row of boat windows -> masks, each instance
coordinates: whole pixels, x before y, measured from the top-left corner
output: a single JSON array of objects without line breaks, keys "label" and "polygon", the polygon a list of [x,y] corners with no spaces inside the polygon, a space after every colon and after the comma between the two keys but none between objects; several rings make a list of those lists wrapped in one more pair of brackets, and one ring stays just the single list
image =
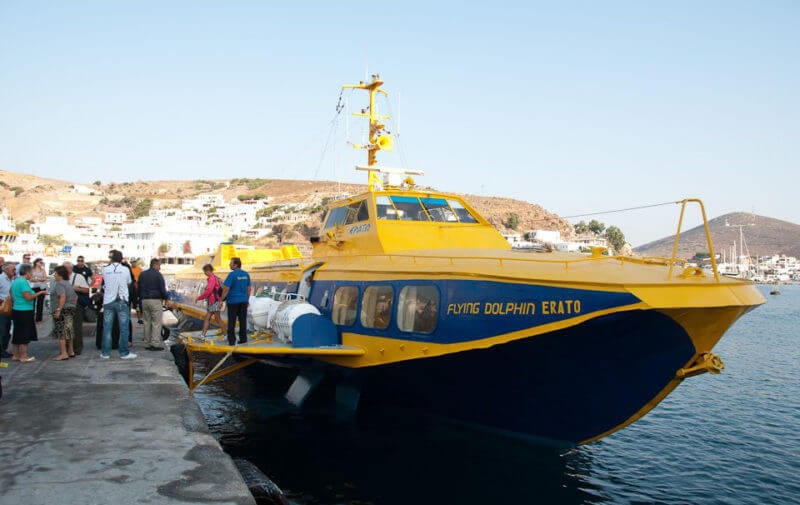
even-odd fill
[{"label": "row of boat windows", "polygon": [[[457,200],[443,198],[408,196],[377,196],[376,201],[377,218],[387,220],[450,222],[477,223],[477,219]],[[338,225],[346,225],[369,220],[369,214],[367,200],[360,200],[345,206],[332,209],[328,215],[325,224],[325,229]]]},{"label": "row of boat windows", "polygon": [[[349,326],[355,323],[357,316],[364,328],[387,329],[391,323],[394,301],[394,290],[391,286],[377,285],[364,288],[359,311],[359,288],[355,286],[341,286],[334,294],[332,317],[333,322],[338,325]],[[435,286],[406,286],[401,289],[397,298],[396,327],[402,332],[431,333],[436,329],[439,300],[439,292]]]}]

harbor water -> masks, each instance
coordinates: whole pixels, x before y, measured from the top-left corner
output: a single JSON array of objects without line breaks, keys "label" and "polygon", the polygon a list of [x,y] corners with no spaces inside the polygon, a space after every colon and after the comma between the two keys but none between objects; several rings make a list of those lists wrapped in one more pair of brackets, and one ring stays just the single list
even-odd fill
[{"label": "harbor water", "polygon": [[250,460],[281,487],[293,504],[425,504],[548,503],[571,504],[614,503],[720,504],[800,503],[800,286],[782,286],[780,295],[770,296],[768,287],[761,287],[767,302],[735,324],[715,349],[727,366],[721,375],[691,377],[642,420],[594,444],[566,450],[537,446],[520,440],[398,412],[375,413],[352,421],[338,421],[311,411],[300,414],[287,408],[279,393],[287,386],[268,379],[262,366],[250,367],[199,389],[196,393],[210,428],[229,455]]}]

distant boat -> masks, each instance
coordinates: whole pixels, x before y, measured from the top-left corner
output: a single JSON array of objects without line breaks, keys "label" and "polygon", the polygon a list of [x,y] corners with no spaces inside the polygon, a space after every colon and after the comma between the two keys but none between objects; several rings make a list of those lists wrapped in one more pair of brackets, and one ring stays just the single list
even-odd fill
[{"label": "distant boat", "polygon": [[781,294],[779,284],[775,284],[770,291],[769,295],[777,295]]}]

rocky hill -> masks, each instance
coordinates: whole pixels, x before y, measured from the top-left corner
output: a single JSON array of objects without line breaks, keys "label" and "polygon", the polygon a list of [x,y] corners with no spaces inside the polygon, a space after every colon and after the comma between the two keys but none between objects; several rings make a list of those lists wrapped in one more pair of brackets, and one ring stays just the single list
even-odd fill
[{"label": "rocky hill", "polygon": [[[740,225],[745,246],[750,255],[760,255],[783,254],[800,257],[800,225],[767,217],[746,213],[731,213],[710,220],[709,225],[712,239],[716,252],[721,254],[724,250],[728,251],[735,243],[738,252],[740,245]],[[708,252],[703,225],[681,233],[679,241],[678,257],[690,258],[699,252]],[[674,235],[635,248],[634,252],[641,255],[670,256],[674,241]]]},{"label": "rocky hill", "polygon": [[[46,216],[56,215],[69,217],[102,216],[104,212],[125,212],[130,218],[149,207],[156,208],[180,207],[182,200],[195,197],[202,193],[219,193],[227,200],[246,195],[257,197],[268,196],[271,205],[304,203],[317,208],[328,199],[345,194],[356,194],[366,190],[366,185],[342,184],[330,181],[307,181],[268,179],[195,180],[187,181],[144,181],[102,184],[98,181],[91,183],[80,183],[50,179],[0,170],[0,206],[7,208],[11,216],[19,223],[42,220]],[[512,213],[518,216],[516,231],[539,229],[559,230],[564,237],[570,237],[574,230],[570,223],[538,205],[511,199],[467,195],[466,200],[502,232],[509,231],[505,225]],[[296,229],[305,231],[319,227],[322,213],[314,212]],[[143,207],[147,199],[151,202]]]}]

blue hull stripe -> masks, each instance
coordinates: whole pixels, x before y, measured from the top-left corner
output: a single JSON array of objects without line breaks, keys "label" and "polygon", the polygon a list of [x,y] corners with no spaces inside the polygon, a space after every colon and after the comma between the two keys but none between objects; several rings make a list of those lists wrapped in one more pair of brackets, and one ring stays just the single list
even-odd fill
[{"label": "blue hull stripe", "polygon": [[478,425],[570,443],[578,443],[615,428],[626,421],[659,393],[693,354],[694,348],[686,332],[668,316],[652,311],[630,311],[597,318],[581,325],[538,337],[519,340],[483,350],[469,351],[428,359],[407,361],[385,366],[360,370],[363,388],[362,405],[387,403],[396,404]]},{"label": "blue hull stripe", "polygon": [[404,280],[398,281],[346,281],[318,281],[312,290],[310,302],[321,307],[322,313],[330,317],[330,307],[322,306],[327,291],[329,300],[340,286],[358,286],[361,295],[367,286],[384,285],[393,286],[394,292],[393,321],[397,320],[397,300],[401,289],[406,286],[436,286],[440,294],[437,327],[433,333],[428,334],[399,331],[394,323],[385,330],[362,327],[358,317],[352,325],[341,327],[343,331],[376,336],[448,344],[473,341],[568,319],[602,310],[630,305],[640,302],[638,298],[629,293],[554,287],[538,285],[472,280]]},{"label": "blue hull stripe", "polygon": [[[385,330],[363,327],[358,316],[350,326],[339,326],[340,330],[379,337],[447,344],[475,341],[560,321],[599,311],[636,304],[641,301],[630,293],[555,287],[538,285],[474,280],[451,280],[406,279],[391,281],[316,281],[312,288],[309,301],[320,309],[323,315],[330,318],[333,295],[341,286],[357,286],[361,297],[367,286],[390,286],[394,289],[393,321],[397,321],[397,302],[400,291],[406,286],[435,286],[439,292],[438,321],[436,328],[432,333],[401,332],[393,322]],[[204,305],[195,303],[194,299],[205,287],[205,280],[183,280],[171,299],[176,302],[194,306],[202,310]],[[298,284],[254,282],[254,292],[274,287],[278,291],[295,292]]]}]

